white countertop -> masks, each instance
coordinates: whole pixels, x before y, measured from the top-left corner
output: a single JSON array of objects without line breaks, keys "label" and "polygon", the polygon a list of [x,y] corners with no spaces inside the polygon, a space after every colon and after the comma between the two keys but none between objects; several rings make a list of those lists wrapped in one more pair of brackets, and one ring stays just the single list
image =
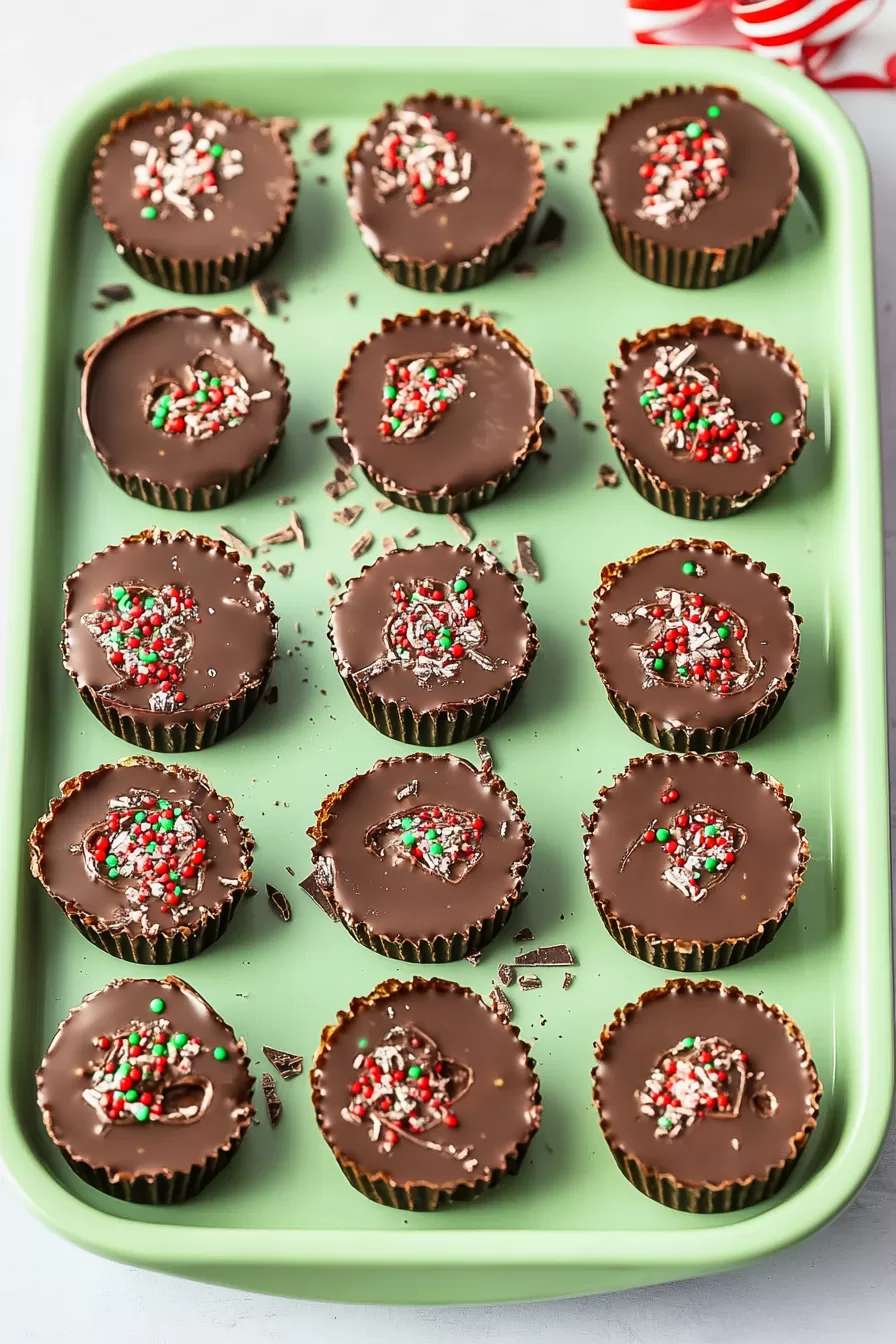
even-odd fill
[{"label": "white countertop", "polygon": [[[96,1344],[119,1337],[112,1304],[124,1304],[135,1325],[123,1331],[136,1344],[162,1338],[165,1344],[211,1344],[227,1337],[280,1344],[298,1339],[329,1344],[468,1338],[476,1344],[518,1344],[526,1340],[647,1344],[696,1335],[709,1341],[733,1336],[741,1344],[861,1340],[866,1344],[891,1338],[896,1311],[896,1132],[892,1129],[880,1162],[861,1194],[833,1225],[789,1252],[740,1272],[614,1295],[516,1307],[434,1309],[342,1306],[269,1298],[171,1279],[103,1261],[59,1239],[26,1213],[14,1191],[0,1181],[0,1288],[10,1344]],[[152,6],[109,5],[107,0],[76,0],[72,5],[15,4],[2,35],[4,107],[15,111],[3,127],[4,209],[0,214],[0,255],[22,261],[4,281],[7,305],[0,335],[5,382],[4,453],[14,453],[23,374],[20,344],[24,323],[29,224],[39,152],[64,110],[104,75],[133,60],[178,46],[263,42],[324,43],[388,41],[400,12],[394,4],[345,0],[309,11],[293,0],[266,0],[257,12],[232,0],[218,0],[213,6],[160,6],[153,26],[146,20]],[[449,44],[617,44],[627,40],[622,0],[594,0],[583,15],[581,0],[451,0],[451,4],[401,10],[411,41],[443,40]],[[864,140],[873,167],[887,540],[896,535],[896,383],[891,362],[896,339],[896,168],[891,142],[896,121],[896,93],[852,93],[840,98]],[[891,600],[896,591],[896,546],[887,562]],[[890,674],[891,732],[896,695],[896,656]],[[890,620],[891,649],[896,655],[896,620]],[[0,498],[0,547],[7,531]],[[428,16],[420,29],[411,19]]]}]

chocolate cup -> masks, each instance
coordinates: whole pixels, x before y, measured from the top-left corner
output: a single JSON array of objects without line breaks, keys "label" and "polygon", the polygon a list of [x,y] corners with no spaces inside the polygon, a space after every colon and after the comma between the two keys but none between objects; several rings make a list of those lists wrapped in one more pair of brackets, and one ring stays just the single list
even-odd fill
[{"label": "chocolate cup", "polygon": [[[660,243],[643,235],[635,227],[616,219],[603,195],[600,171],[603,139],[616,122],[628,112],[664,95],[700,92],[700,85],[676,85],[643,94],[610,115],[599,137],[592,170],[592,185],[616,250],[630,268],[646,278],[671,287],[691,289],[712,289],[742,278],[756,269],[771,251],[780,233],[785,217],[797,194],[799,170],[795,149],[782,130],[781,136],[789,147],[792,164],[792,190],[785,202],[773,210],[769,227],[738,245],[728,248],[689,248]],[[717,89],[739,98],[739,92],[733,88],[715,85]]]},{"label": "chocolate cup", "polygon": [[[184,294],[210,294],[229,291],[246,284],[270,262],[280,247],[293,214],[298,194],[298,171],[285,134],[279,132],[294,179],[293,187],[275,227],[242,248],[213,259],[195,259],[165,255],[132,244],[124,232],[106,214],[103,208],[102,179],[106,146],[118,135],[125,133],[134,120],[156,112],[163,117],[176,108],[187,107],[202,111],[231,110],[254,120],[253,114],[246,109],[231,109],[229,105],[218,100],[207,100],[195,104],[187,100],[164,99],[158,102],[147,102],[117,118],[99,142],[92,166],[91,198],[93,206],[117,252],[137,274],[150,283]],[[274,120],[260,123],[274,131]]]},{"label": "chocolate cup", "polygon": [[[755,932],[749,936],[736,936],[717,941],[664,938],[617,918],[592,880],[589,862],[589,844],[599,819],[602,801],[610,791],[635,768],[642,766],[651,758],[633,758],[622,773],[614,777],[613,785],[602,787],[585,827],[584,840],[585,873],[590,892],[605,927],[618,944],[636,958],[659,968],[680,973],[714,971],[736,964],[760,951],[771,942],[791,910],[803,881],[810,854],[804,830],[799,824],[800,814],[793,811],[793,800],[775,778],[752,767],[732,752],[718,756],[727,766],[745,771],[775,794],[790,814],[800,837],[798,865],[791,877],[790,890],[786,901],[778,913],[760,922]],[[676,756],[653,758],[674,763],[683,758]]]},{"label": "chocolate cup", "polygon": [[[371,691],[350,667],[339,659],[334,640],[332,618],[328,627],[328,635],[335,664],[352,701],[365,718],[385,736],[416,746],[448,746],[481,734],[508,709],[524,684],[539,646],[535,625],[528,613],[528,608],[521,585],[514,580],[514,592],[528,620],[528,636],[525,663],[499,692],[484,695],[436,711],[417,713],[411,705],[382,697]],[[349,579],[349,584],[360,581],[371,566],[363,566],[359,579]],[[495,557],[493,566],[502,573],[508,572]],[[337,598],[334,608],[339,606],[349,586]],[[457,553],[469,554],[465,547],[456,547]],[[485,548],[477,547],[474,555]]]},{"label": "chocolate cup", "polygon": [[[514,865],[508,876],[509,891],[495,904],[494,914],[432,938],[410,939],[398,932],[385,934],[375,932],[365,921],[353,918],[321,883],[322,846],[326,837],[326,825],[332,809],[339,804],[347,789],[355,782],[356,776],[329,794],[318,809],[314,826],[307,831],[314,842],[312,850],[313,871],[339,921],[356,940],[371,951],[396,960],[419,964],[441,964],[459,960],[486,947],[506,924],[510,916],[525,898],[524,884],[533,845],[530,828],[516,794],[497,776],[477,771],[483,786],[505,801],[516,814],[522,825],[525,851],[522,861]],[[367,773],[430,758],[420,753],[401,758],[393,757],[379,761]]]},{"label": "chocolate cup", "polygon": [[[337,383],[335,419],[343,433],[343,437],[356,462],[373,485],[392,502],[420,512],[439,514],[462,512],[490,502],[507,488],[520,474],[531,457],[542,448],[542,429],[545,409],[552,399],[552,391],[535,370],[530,350],[509,330],[500,327],[489,316],[470,317],[451,310],[433,311],[421,308],[416,315],[399,315],[394,319],[382,318],[379,333],[374,333],[355,344]],[[535,379],[536,405],[535,423],[508,470],[468,489],[448,494],[438,494],[412,491],[383,476],[356,453],[343,425],[344,389],[351,375],[352,362],[376,335],[409,326],[420,319],[437,322],[453,321],[470,331],[482,332],[506,342],[532,370]]]},{"label": "chocolate cup", "polygon": [[[42,1090],[45,1059],[37,1073],[38,1102],[46,1132],[77,1176],[99,1192],[127,1203],[160,1206],[177,1204],[195,1197],[230,1163],[251,1127],[255,1111],[251,1098],[255,1078],[248,1074],[249,1101],[228,1140],[186,1171],[161,1170],[150,1177],[112,1171],[79,1158],[68,1145],[55,1138],[50,1117],[43,1104]],[[169,975],[160,980],[159,985],[171,984],[186,989],[203,1002],[217,1021],[224,1021],[192,987],[186,985],[175,976]],[[249,1063],[244,1040],[235,1037],[241,1058]],[[69,1012],[60,1026],[60,1032],[78,1011],[79,1006]]]},{"label": "chocolate cup", "polygon": [[[694,520],[719,519],[735,514],[765,494],[796,461],[810,435],[806,426],[805,407],[808,387],[798,363],[791,353],[767,337],[728,320],[694,317],[689,322],[656,328],[637,334],[633,341],[623,338],[618,346],[621,366],[611,363],[603,404],[604,419],[610,437],[626,475],[639,494],[651,504],[669,514]],[[770,353],[788,368],[801,389],[804,405],[799,428],[799,435],[789,459],[768,475],[762,485],[752,492],[711,495],[679,485],[670,485],[630,452],[620,437],[614,417],[614,387],[631,357],[651,345],[690,339],[709,333],[720,333]]]},{"label": "chocolate cup", "polygon": [[664,996],[676,985],[686,986],[696,992],[718,992],[762,1007],[777,1019],[800,1049],[814,1085],[812,1113],[791,1141],[791,1151],[784,1159],[748,1179],[696,1186],[681,1183],[672,1176],[648,1166],[621,1146],[601,1113],[598,1068],[592,1070],[592,1094],[602,1133],[620,1170],[641,1193],[667,1207],[688,1213],[707,1214],[732,1212],[761,1203],[777,1193],[789,1177],[816,1124],[822,1089],[805,1037],[796,1024],[779,1006],[716,980],[694,982],[687,980],[668,980],[665,985],[647,990],[635,1002],[615,1010],[613,1020],[603,1028],[599,1041],[595,1045],[595,1057],[599,1063],[614,1032],[646,1003]]},{"label": "chocolate cup", "polygon": [[[215,705],[203,707],[204,718],[189,718],[186,711],[183,718],[166,724],[150,725],[116,706],[113,701],[91,686],[80,683],[77,672],[70,664],[64,623],[61,647],[64,667],[74,682],[83,702],[108,730],[132,745],[164,753],[204,749],[225,738],[245,721],[261,698],[273,668],[274,654],[254,681],[248,681],[238,693]],[[171,533],[155,528],[127,537],[95,554],[91,560],[131,542],[187,538],[205,551],[215,550],[226,556],[247,575],[251,574],[249,568],[241,564],[239,555],[222,541],[183,531]],[[266,613],[276,633],[278,619],[268,594],[262,592]],[[66,580],[63,586],[67,610],[71,594],[70,581],[79,575],[83,563]],[[260,592],[265,585],[262,577],[251,575]]]},{"label": "chocolate cup", "polygon": [[[643,548],[627,559],[604,566],[601,572],[601,584],[594,594],[595,602],[590,624],[592,657],[613,708],[630,729],[647,742],[667,752],[706,754],[730,750],[758,734],[772,719],[784,703],[799,668],[799,628],[802,618],[795,613],[790,598],[790,589],[781,583],[780,576],[767,570],[765,564],[735,550],[725,542],[696,539],[685,540],[677,539],[663,545]],[[612,588],[618,579],[642,558],[663,550],[685,549],[689,547],[703,547],[717,554],[726,554],[744,565],[748,564],[765,574],[785,598],[794,626],[794,640],[789,669],[782,684],[770,688],[753,707],[728,725],[691,727],[658,723],[647,711],[639,711],[605,677],[599,655],[596,611],[601,600]]]},{"label": "chocolate cup", "polygon": [[[28,841],[31,872],[78,931],[90,942],[119,959],[143,965],[171,965],[191,959],[215,943],[229,925],[237,907],[250,889],[255,840],[235,810],[233,800],[222,794],[217,795],[221,803],[231,811],[239,831],[241,869],[237,885],[222,896],[216,910],[205,909],[195,924],[178,926],[170,931],[160,931],[154,935],[130,933],[126,927],[111,928],[100,918],[85,912],[77,903],[47,886],[43,876],[42,863],[43,848],[47,831],[68,797],[78,792],[90,781],[116,766],[103,765],[94,770],[84,772],[61,783],[60,796],[51,800],[47,811],[35,824]],[[168,773],[197,783],[203,788],[213,791],[207,776],[188,767],[175,764],[164,768]],[[115,764],[124,766],[137,764],[164,769],[149,757],[127,757]]]},{"label": "chocolate cup", "polygon": [[365,236],[363,221],[353,206],[352,187],[352,166],[357,161],[374,124],[389,117],[396,105],[389,103],[360,134],[346,157],[344,175],[349,194],[348,203],[365,244],[383,271],[401,285],[428,293],[458,292],[482,285],[499,272],[520,253],[526,242],[533,217],[545,190],[544,167],[538,142],[527,140],[509,117],[480,100],[439,94],[429,90],[422,99],[438,98],[450,108],[459,106],[487,116],[491,121],[504,127],[525,141],[535,181],[525,213],[499,241],[482,249],[476,256],[451,264],[374,250]]},{"label": "chocolate cup", "polygon": [[97,445],[91,429],[87,409],[88,387],[92,363],[99,357],[105,347],[130,327],[161,315],[167,310],[159,310],[133,315],[119,328],[90,346],[85,353],[85,363],[82,375],[79,415],[86,435],[97,457],[110,479],[130,496],[156,507],[180,511],[199,511],[222,507],[243,496],[275,457],[283,436],[290,403],[288,378],[283,367],[274,356],[274,348],[261,331],[227,306],[215,309],[215,316],[232,316],[247,326],[255,343],[270,356],[270,363],[283,383],[285,399],[284,411],[276,435],[259,453],[254,460],[240,470],[224,475],[219,483],[194,487],[175,486],[140,475],[119,471],[107,462]]},{"label": "chocolate cup", "polygon": [[[540,1127],[541,1115],[541,1099],[539,1081],[527,1045],[521,1041],[518,1027],[500,1018],[525,1051],[526,1063],[532,1079],[532,1107],[533,1119],[529,1132],[507,1151],[500,1165],[491,1168],[488,1176],[438,1185],[426,1181],[398,1183],[383,1171],[368,1171],[342,1153],[325,1129],[320,1088],[321,1068],[334,1037],[352,1023],[358,1010],[393,995],[434,986],[448,992],[478,998],[471,989],[435,977],[428,979],[414,977],[412,981],[387,980],[378,985],[370,994],[353,999],[347,1011],[339,1010],[336,1024],[326,1026],[315,1054],[310,1076],[313,1104],[318,1126],[349,1183],[373,1202],[407,1212],[431,1212],[455,1203],[469,1203],[497,1186],[505,1176],[517,1174],[531,1142]],[[491,1006],[482,1001],[487,1011],[500,1017]]]}]

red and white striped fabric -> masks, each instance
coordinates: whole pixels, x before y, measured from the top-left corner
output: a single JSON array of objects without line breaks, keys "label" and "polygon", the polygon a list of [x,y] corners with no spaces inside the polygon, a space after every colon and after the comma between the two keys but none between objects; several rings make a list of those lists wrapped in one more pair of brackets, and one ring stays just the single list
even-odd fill
[{"label": "red and white striped fabric", "polygon": [[[881,13],[884,0],[628,0],[629,21],[637,41],[656,45],[688,37],[679,31],[726,10],[729,27],[728,45],[739,46],[795,66],[824,86],[839,88],[896,88],[896,56],[885,57],[881,74],[854,71],[839,74],[835,67],[842,64],[842,49],[851,37]],[[869,63],[881,67],[878,44]]]}]

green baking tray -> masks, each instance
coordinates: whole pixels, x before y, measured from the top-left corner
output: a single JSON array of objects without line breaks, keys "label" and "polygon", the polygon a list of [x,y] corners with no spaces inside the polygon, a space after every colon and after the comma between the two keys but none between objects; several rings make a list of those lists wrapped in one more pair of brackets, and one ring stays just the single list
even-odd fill
[{"label": "green baking tray", "polygon": [[[777,65],[723,50],[322,50],[237,48],[172,54],[119,73],[68,115],[50,147],[35,221],[27,416],[15,488],[19,534],[9,646],[22,660],[5,679],[3,782],[10,865],[0,889],[3,1161],[32,1209],[65,1236],[100,1254],[153,1269],[259,1291],[344,1301],[442,1303],[530,1299],[614,1289],[729,1269],[796,1242],[834,1216],[861,1186],[883,1139],[892,1093],[890,929],[881,527],[868,175],[857,137],[826,93]],[[302,184],[295,227],[270,272],[292,295],[276,316],[262,317],[249,290],[233,295],[271,337],[292,381],[293,408],[280,458],[244,502],[191,521],[214,532],[220,522],[254,540],[284,520],[277,496],[295,495],[311,548],[273,551],[270,560],[296,562],[293,577],[268,577],[281,620],[278,704],[261,704],[243,730],[194,761],[234,798],[259,840],[257,874],[293,897],[294,921],[282,925],[262,894],[245,903],[223,941],[185,968],[186,977],[245,1035],[257,1066],[264,1043],[312,1055],[321,1029],[352,997],[402,969],[357,945],[305,898],[284,868],[307,872],[312,811],[334,784],[401,748],[360,720],[340,684],[327,649],[328,570],[344,580],[358,569],[347,549],[363,526],[399,539],[414,525],[420,542],[456,537],[448,520],[395,509],[380,515],[366,481],[349,498],[365,507],[352,533],[335,524],[323,488],[334,462],[309,423],[332,412],[332,390],[350,347],[388,315],[417,309],[419,297],[384,278],[360,241],[344,204],[341,159],[366,118],[385,101],[434,87],[488,99],[549,144],[547,201],[569,221],[563,247],[535,256],[535,276],[506,275],[466,299],[494,310],[532,349],[543,376],[580,394],[581,421],[555,402],[550,462],[535,461],[500,501],[469,516],[478,537],[510,561],[516,531],[530,533],[545,581],[525,580],[542,647],[522,696],[489,736],[498,769],[526,806],[536,840],[527,902],[477,968],[461,961],[447,973],[486,994],[518,928],[529,924],[540,942],[568,942],[580,962],[570,990],[550,971],[540,992],[511,991],[517,1024],[532,1043],[544,1087],[544,1125],[520,1176],[474,1206],[409,1216],[375,1206],[348,1187],[315,1127],[306,1075],[280,1086],[286,1114],[275,1132],[264,1117],[249,1135],[237,1162],[196,1201],[174,1209],[128,1208],[91,1191],[71,1175],[41,1131],[32,1073],[60,1018],[85,994],[127,968],[84,942],[27,874],[24,838],[61,778],[127,753],[81,705],[57,654],[62,577],[98,547],[150,525],[185,521],[125,497],[103,474],[78,427],[75,353],[128,313],[178,300],[135,279],[105,239],[86,197],[92,146],[112,116],[145,99],[190,94],[298,118]],[[825,1088],[819,1125],[794,1178],[775,1201],[742,1213],[704,1219],[663,1209],[637,1193],[616,1170],[590,1104],[591,1045],[615,1008],[664,978],[610,941],[591,903],[582,872],[580,812],[642,746],[611,711],[591,663],[585,622],[602,563],[692,530],[640,500],[629,487],[594,490],[599,463],[613,458],[598,416],[605,372],[620,336],[699,313],[732,317],[793,348],[809,379],[812,444],[770,498],[732,521],[698,524],[697,535],[726,539],[781,572],[804,619],[802,668],[784,710],[744,755],[785,782],[803,816],[813,856],[796,909],[771,947],[724,978],[781,1003],[808,1034]],[[588,183],[595,133],[609,110],[648,87],[687,81],[732,83],[791,132],[802,162],[802,188],[777,250],[757,275],[708,295],[670,290],[637,278],[613,252]],[[136,300],[100,312],[90,306],[100,283],[131,282]],[[330,123],[335,147],[326,158],[308,152],[308,134]]]}]

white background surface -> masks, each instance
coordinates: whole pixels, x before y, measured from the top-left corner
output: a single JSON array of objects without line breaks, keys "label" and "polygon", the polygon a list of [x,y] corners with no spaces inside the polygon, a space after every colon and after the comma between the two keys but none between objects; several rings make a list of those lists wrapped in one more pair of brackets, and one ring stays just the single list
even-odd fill
[{"label": "white background surface", "polygon": [[[4,1337],[11,1342],[97,1344],[125,1336],[134,1344],[206,1344],[231,1338],[262,1342],[398,1344],[405,1340],[448,1341],[464,1336],[476,1344],[599,1340],[643,1344],[697,1337],[711,1344],[728,1337],[741,1344],[892,1339],[896,1312],[896,1132],[892,1132],[877,1168],[865,1188],[835,1224],[791,1251],[746,1270],[664,1287],[522,1307],[420,1309],[341,1306],[267,1298],[174,1280],[102,1261],[60,1240],[29,1216],[11,1187],[0,1182],[0,1284]],[[40,150],[67,107],[107,73],[136,59],[178,46],[248,43],[389,43],[398,31],[410,42],[606,45],[628,41],[622,0],[513,0],[454,0],[405,6],[350,0],[319,4],[309,13],[301,0],[264,0],[255,7],[242,0],[113,7],[107,0],[57,0],[49,5],[18,2],[0,34],[3,101],[0,255],[22,262],[3,282],[12,299],[0,328],[0,367],[4,372],[3,459],[15,456],[24,372],[22,355],[30,216]],[[845,94],[841,100],[864,140],[872,163],[877,236],[878,298],[887,537],[896,535],[896,384],[891,356],[896,340],[896,169],[892,150],[896,92]],[[896,597],[896,546],[887,576],[891,595]],[[8,508],[0,498],[0,563]],[[891,14],[888,49],[896,51],[896,14]],[[890,616],[891,650],[896,654],[896,621]],[[126,1321],[116,1320],[115,1304],[124,1308]]]}]

